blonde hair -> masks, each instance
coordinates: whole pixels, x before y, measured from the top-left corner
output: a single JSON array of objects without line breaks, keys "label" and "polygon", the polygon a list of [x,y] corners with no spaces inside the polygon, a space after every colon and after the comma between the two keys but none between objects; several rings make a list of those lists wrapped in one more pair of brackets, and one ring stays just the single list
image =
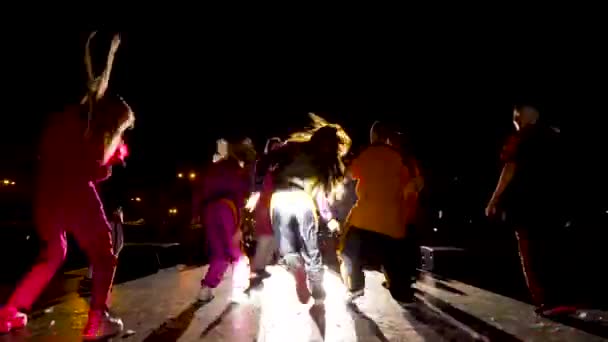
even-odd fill
[{"label": "blonde hair", "polygon": [[[320,172],[318,180],[320,185],[328,196],[330,195],[343,180],[344,176],[344,166],[341,159],[347,154],[351,146],[352,141],[344,129],[338,124],[331,124],[321,117],[313,113],[309,113],[313,126],[305,130],[294,133],[287,139],[286,143],[298,143],[305,144],[311,148]],[[319,153],[319,149],[323,149],[328,147],[335,144],[336,151],[328,151],[329,153]],[[330,143],[328,139],[332,140]]]},{"label": "blonde hair", "polygon": [[333,124],[328,122],[323,118],[313,113],[309,113],[309,116],[312,121],[312,127],[302,131],[296,132],[291,134],[287,140],[287,142],[306,142],[310,141],[315,133],[320,129],[326,127],[330,127],[336,129],[336,135],[339,140],[339,145],[340,149],[339,153],[341,157],[345,156],[348,152],[352,144],[352,140],[351,139],[343,128],[338,124]]}]

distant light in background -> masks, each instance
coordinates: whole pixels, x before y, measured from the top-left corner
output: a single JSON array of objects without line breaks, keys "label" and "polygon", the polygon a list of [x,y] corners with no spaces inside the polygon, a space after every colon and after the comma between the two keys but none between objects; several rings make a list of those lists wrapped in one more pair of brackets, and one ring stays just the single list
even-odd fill
[{"label": "distant light in background", "polygon": [[174,215],[178,214],[177,213],[177,209],[176,208],[173,208],[169,209],[169,214]]},{"label": "distant light in background", "polygon": [[4,179],[2,182],[2,185],[8,186],[13,185],[17,184],[14,182],[16,181],[12,181],[8,179]]},{"label": "distant light in background", "polygon": [[439,230],[437,228],[433,228],[433,231],[436,232]]},{"label": "distant light in background", "polygon": [[131,198],[131,200],[137,202],[141,202],[141,198],[139,197],[133,197],[135,198]]},{"label": "distant light in background", "polygon": [[438,213],[438,217],[440,220],[443,216],[443,211],[441,210],[440,209]]},{"label": "distant light in background", "polygon": [[184,174],[183,176],[183,173],[178,173],[177,176],[179,178],[183,178]]},{"label": "distant light in background", "polygon": [[192,172],[189,174],[189,178],[192,180],[194,180],[196,177],[196,173]]}]

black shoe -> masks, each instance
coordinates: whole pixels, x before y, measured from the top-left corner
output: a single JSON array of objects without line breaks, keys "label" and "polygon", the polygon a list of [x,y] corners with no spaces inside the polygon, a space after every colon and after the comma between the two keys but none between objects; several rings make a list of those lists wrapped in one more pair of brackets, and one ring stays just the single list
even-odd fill
[{"label": "black shoe", "polygon": [[389,289],[389,291],[391,295],[399,304],[404,305],[410,304],[414,302],[414,298],[415,298],[413,289],[409,288],[409,289],[402,291],[393,290]]},{"label": "black shoe", "polygon": [[262,270],[258,270],[254,271],[255,275],[255,278],[258,278],[263,280],[268,278],[272,275],[264,269]]}]

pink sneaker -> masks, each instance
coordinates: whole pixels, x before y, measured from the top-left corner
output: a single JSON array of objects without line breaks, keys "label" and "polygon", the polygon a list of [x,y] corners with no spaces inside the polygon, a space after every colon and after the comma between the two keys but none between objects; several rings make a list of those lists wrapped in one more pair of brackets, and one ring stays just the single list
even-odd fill
[{"label": "pink sneaker", "polygon": [[96,340],[103,339],[117,335],[123,330],[123,322],[118,318],[111,317],[107,311],[96,310],[89,312],[88,321],[83,332],[83,340]]},{"label": "pink sneaker", "polygon": [[0,309],[0,334],[5,334],[15,330],[24,328],[27,324],[27,315],[18,311],[16,308],[8,307]]}]

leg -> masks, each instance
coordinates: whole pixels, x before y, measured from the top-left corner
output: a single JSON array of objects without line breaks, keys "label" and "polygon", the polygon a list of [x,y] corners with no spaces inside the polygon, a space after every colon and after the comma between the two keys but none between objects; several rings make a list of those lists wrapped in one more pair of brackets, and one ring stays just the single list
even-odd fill
[{"label": "leg", "polygon": [[71,232],[82,250],[86,253],[93,271],[92,276],[92,280],[91,311],[100,311],[104,312],[108,310],[110,299],[110,291],[112,286],[117,260],[113,250],[111,228],[107,220],[101,203],[94,189],[91,189],[91,193],[84,196],[80,202],[80,207],[69,208],[75,212],[70,214],[78,216],[79,224],[74,226]]},{"label": "leg", "polygon": [[52,278],[65,259],[67,250],[67,245],[66,234],[64,228],[67,223],[63,214],[62,216],[62,203],[38,203],[36,206],[36,224],[37,230],[40,240],[44,245],[40,255],[39,260],[31,270],[20,282],[4,307],[0,308],[0,334],[7,333],[13,330],[23,328],[27,323],[27,315],[18,311],[23,309],[29,310]]},{"label": "leg", "polygon": [[535,267],[536,262],[534,253],[538,254],[538,250],[534,251],[534,242],[530,243],[530,237],[527,229],[516,229],[516,235],[518,243],[519,252],[523,273],[534,304],[539,307],[544,304],[545,300],[544,292],[537,274]]},{"label": "leg", "polygon": [[394,239],[387,236],[382,236],[381,244],[385,246],[382,255],[382,261],[389,283],[388,289],[395,300],[406,303],[412,301],[413,297],[413,292],[412,285],[416,269],[416,263],[413,244],[410,239],[406,238],[402,239]]},{"label": "leg", "polygon": [[111,228],[108,222],[102,204],[92,183],[88,189],[76,197],[70,206],[67,213],[75,223],[71,228],[71,232],[82,250],[85,252],[93,269],[92,280],[92,290],[88,320],[83,332],[83,339],[95,339],[111,337],[123,330],[123,324],[120,319],[111,317],[108,311],[110,303],[110,296],[117,259],[114,253],[112,243]]},{"label": "leg", "polygon": [[258,238],[255,256],[254,256],[252,264],[252,269],[257,273],[264,273],[266,267],[270,262],[273,254],[276,248],[274,238],[272,235],[260,235]]},{"label": "leg", "polygon": [[58,226],[51,222],[43,223],[43,220],[39,220],[40,224],[38,230],[41,238],[45,245],[42,250],[38,262],[31,270],[21,281],[7,302],[7,306],[22,310],[30,310],[33,304],[52,278],[65,259],[67,251],[67,242],[65,232]]},{"label": "leg", "polygon": [[344,240],[342,253],[341,254],[341,274],[344,282],[349,291],[353,292],[362,291],[365,285],[365,282],[361,257],[361,247],[362,243],[361,238],[361,230],[355,227],[350,227]]},{"label": "leg", "polygon": [[279,253],[288,270],[292,273],[296,281],[296,291],[300,302],[307,303],[310,298],[310,293],[306,283],[306,274],[300,253],[301,245],[301,240],[299,230],[299,223],[297,218],[293,211],[294,206],[287,200],[294,200],[291,196],[292,192],[274,194],[271,207],[273,229],[275,233],[275,237],[278,243],[279,249]]},{"label": "leg", "polygon": [[300,262],[298,236],[292,224],[297,220],[291,215],[291,213],[278,205],[272,207],[272,224],[276,242],[278,246],[280,256],[288,267],[292,267],[297,266],[297,263]]},{"label": "leg", "polygon": [[220,283],[225,273],[233,260],[232,259],[238,256],[233,256],[234,250],[232,238],[234,234],[236,222],[230,207],[219,201],[208,205],[205,211],[205,225],[207,233],[207,244],[209,256],[209,267],[205,276],[201,283],[202,287],[216,288]]},{"label": "leg", "polygon": [[321,301],[325,299],[325,292],[323,286],[323,281],[324,271],[318,237],[319,231],[319,224],[314,207],[306,208],[304,207],[302,211],[298,216],[300,237],[303,247],[301,250],[309,283],[312,291],[313,299]]}]

